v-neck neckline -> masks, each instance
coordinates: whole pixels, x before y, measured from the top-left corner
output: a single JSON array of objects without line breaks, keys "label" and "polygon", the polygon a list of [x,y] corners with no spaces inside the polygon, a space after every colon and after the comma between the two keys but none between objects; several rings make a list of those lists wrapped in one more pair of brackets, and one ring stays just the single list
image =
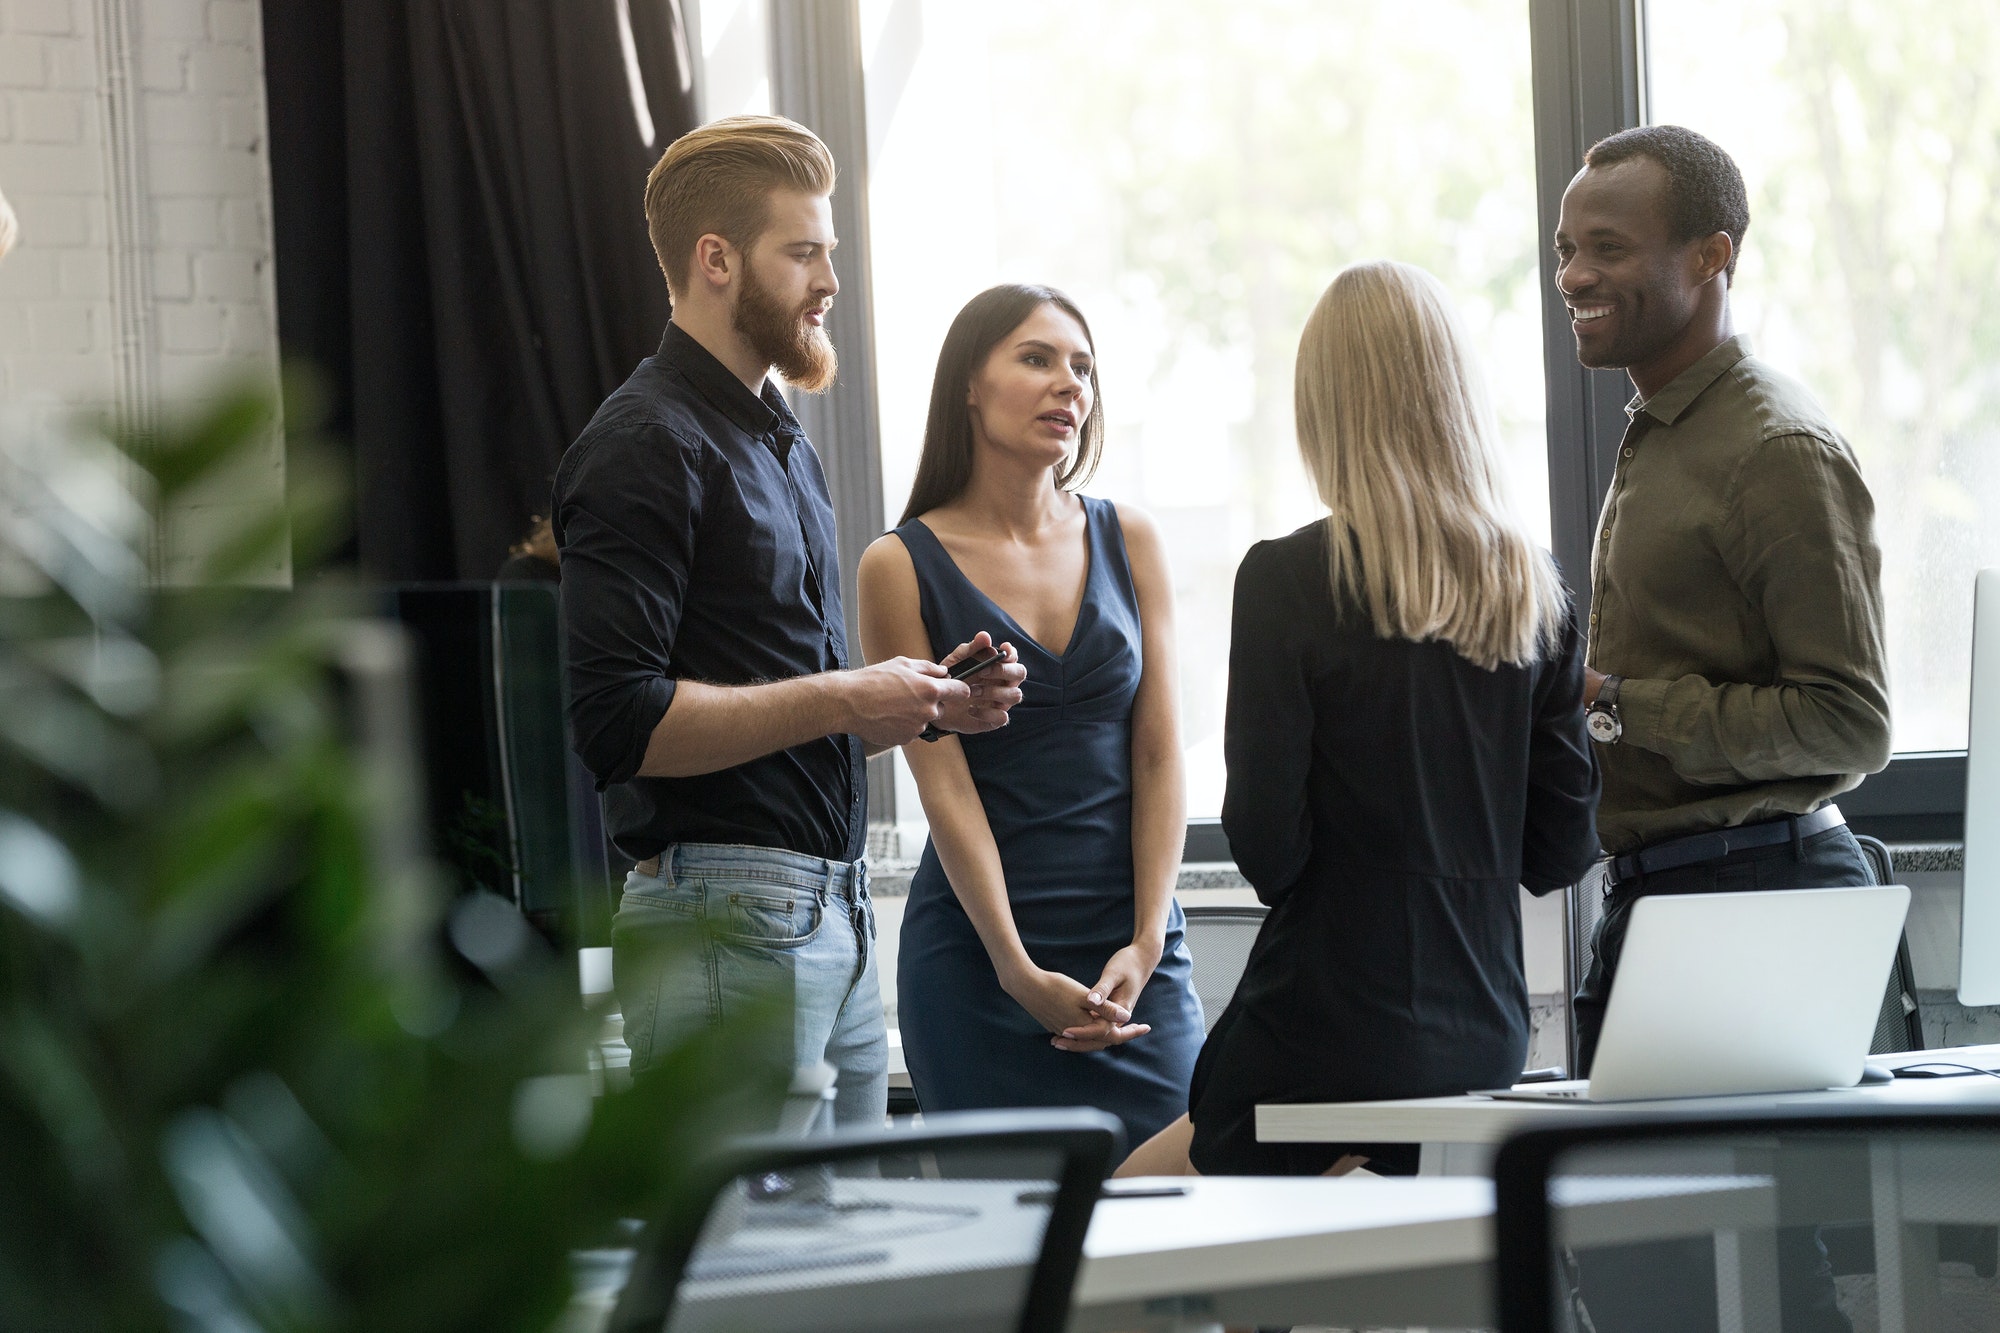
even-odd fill
[{"label": "v-neck neckline", "polygon": [[1084,528],[1086,565],[1075,617],[1063,649],[1060,653],[1050,650],[1024,628],[1016,618],[967,575],[940,536],[920,518],[911,520],[923,529],[942,554],[960,580],[997,613],[1031,646],[1048,658],[1060,664],[1066,662],[1077,645],[1089,601],[1089,588],[1096,571],[1096,547],[1092,509],[1086,499],[1078,496],[1085,518]]}]

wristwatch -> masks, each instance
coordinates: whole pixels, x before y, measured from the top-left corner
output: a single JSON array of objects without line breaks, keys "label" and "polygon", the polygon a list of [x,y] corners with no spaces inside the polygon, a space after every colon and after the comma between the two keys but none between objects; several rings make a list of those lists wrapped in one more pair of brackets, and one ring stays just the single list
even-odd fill
[{"label": "wristwatch", "polygon": [[946,735],[950,733],[940,728],[934,722],[926,725],[917,738],[926,742],[935,742],[942,739]]},{"label": "wristwatch", "polygon": [[1617,704],[1622,676],[1610,675],[1605,677],[1595,698],[1587,707],[1585,719],[1587,731],[1593,740],[1606,745],[1615,744],[1622,736],[1622,725]]}]

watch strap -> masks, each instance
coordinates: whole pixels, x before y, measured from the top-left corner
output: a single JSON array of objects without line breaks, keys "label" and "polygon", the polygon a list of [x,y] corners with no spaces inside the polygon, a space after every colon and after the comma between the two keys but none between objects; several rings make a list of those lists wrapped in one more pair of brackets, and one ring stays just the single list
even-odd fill
[{"label": "watch strap", "polygon": [[1610,711],[1616,710],[1620,690],[1624,677],[1614,674],[1605,676],[1590,707]]}]

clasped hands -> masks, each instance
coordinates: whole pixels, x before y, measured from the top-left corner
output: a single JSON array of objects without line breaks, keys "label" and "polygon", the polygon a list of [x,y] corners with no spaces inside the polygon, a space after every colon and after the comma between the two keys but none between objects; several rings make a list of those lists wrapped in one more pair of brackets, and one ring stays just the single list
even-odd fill
[{"label": "clasped hands", "polygon": [[1160,949],[1136,942],[1112,954],[1096,983],[1087,987],[1064,974],[1042,969],[1026,961],[1011,977],[1003,978],[1003,988],[1052,1034],[1051,1043],[1057,1049],[1076,1052],[1096,1051],[1123,1044],[1151,1031],[1149,1025],[1131,1021],[1139,996],[1159,960]]}]

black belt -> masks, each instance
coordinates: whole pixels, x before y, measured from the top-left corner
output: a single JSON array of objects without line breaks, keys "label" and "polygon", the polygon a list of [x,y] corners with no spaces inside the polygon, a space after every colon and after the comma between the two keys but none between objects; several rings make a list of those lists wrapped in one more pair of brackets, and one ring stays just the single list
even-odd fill
[{"label": "black belt", "polygon": [[1845,825],[1845,820],[1837,805],[1829,804],[1813,812],[1677,838],[1612,859],[1609,881],[1616,885],[1643,875],[1719,860],[1739,851],[1779,845],[1808,837]]}]

